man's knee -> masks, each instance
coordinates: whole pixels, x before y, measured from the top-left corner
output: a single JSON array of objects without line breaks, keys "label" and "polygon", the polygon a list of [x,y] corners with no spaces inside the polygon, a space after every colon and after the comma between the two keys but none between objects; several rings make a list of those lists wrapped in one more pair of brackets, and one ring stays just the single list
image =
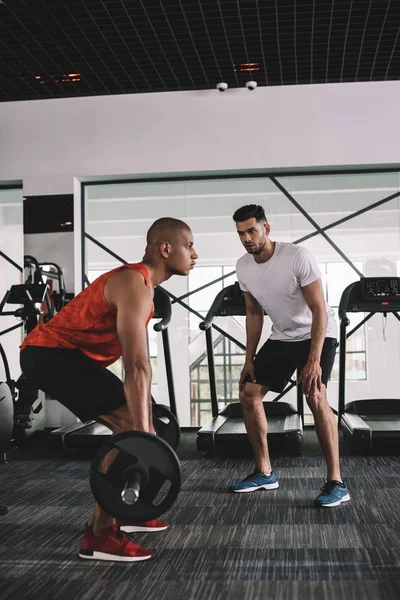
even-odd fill
[{"label": "man's knee", "polygon": [[318,391],[312,396],[306,397],[307,403],[313,413],[318,412],[325,409],[329,407],[326,394],[326,387],[322,384],[322,389]]},{"label": "man's knee", "polygon": [[266,392],[265,387],[255,384],[250,383],[246,382],[239,392],[239,399],[241,403],[244,408],[253,408],[257,404],[261,402]]}]

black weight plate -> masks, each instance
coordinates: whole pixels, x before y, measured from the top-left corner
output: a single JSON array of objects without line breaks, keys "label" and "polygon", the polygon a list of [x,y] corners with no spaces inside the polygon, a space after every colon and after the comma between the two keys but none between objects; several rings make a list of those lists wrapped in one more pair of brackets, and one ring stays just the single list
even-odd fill
[{"label": "black weight plate", "polygon": [[160,437],[165,441],[175,450],[177,449],[180,439],[180,429],[178,421],[176,418],[167,406],[159,404],[153,404],[152,406],[153,424],[157,434]]},{"label": "black weight plate", "polygon": [[[172,506],[179,494],[181,483],[181,472],[179,460],[174,451],[163,439],[148,433],[133,431],[122,433],[112,437],[98,452],[92,463],[90,471],[90,483],[92,491],[96,500],[102,508],[117,519],[135,523],[157,518]],[[128,468],[135,465],[149,474],[148,483],[141,490],[137,502],[131,506],[122,501],[121,493],[124,487],[123,472]],[[114,447],[119,451],[115,465],[111,466],[107,474],[101,473],[101,467],[106,456]],[[162,489],[161,497],[156,497]]]}]

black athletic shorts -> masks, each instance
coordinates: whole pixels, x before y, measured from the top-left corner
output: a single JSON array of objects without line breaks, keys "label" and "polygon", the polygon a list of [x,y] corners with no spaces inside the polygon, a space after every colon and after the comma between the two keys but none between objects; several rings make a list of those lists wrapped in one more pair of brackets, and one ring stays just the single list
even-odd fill
[{"label": "black athletic shorts", "polygon": [[[254,360],[256,382],[267,387],[269,391],[279,392],[283,391],[296,369],[301,371],[307,362],[310,353],[311,339],[293,342],[286,342],[278,340],[268,340],[262,347],[257,354]],[[337,343],[336,338],[325,338],[320,361],[322,373],[321,379],[323,384],[327,385],[333,366],[335,358]]]},{"label": "black athletic shorts", "polygon": [[64,348],[53,348],[37,346],[27,346],[20,352],[20,361],[22,372],[35,386],[43,391],[53,399],[57,400],[72,412],[83,422],[96,419],[98,415],[107,414],[117,409],[126,403],[122,381],[109,370],[102,367],[95,361],[79,350]]}]

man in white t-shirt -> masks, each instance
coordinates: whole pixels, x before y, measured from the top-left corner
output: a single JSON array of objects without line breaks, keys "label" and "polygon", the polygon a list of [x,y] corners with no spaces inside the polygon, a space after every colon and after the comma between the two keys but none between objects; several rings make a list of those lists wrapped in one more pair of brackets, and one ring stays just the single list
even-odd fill
[{"label": "man in white t-shirt", "polygon": [[[274,242],[269,239],[270,229],[263,208],[257,204],[240,207],[233,215],[239,237],[247,252],[237,263],[237,278],[244,293],[246,305],[246,357],[239,384],[239,395],[243,410],[243,417],[256,460],[256,471],[231,487],[233,492],[250,492],[259,489],[275,489],[280,486],[271,467],[267,438],[267,421],[262,402],[267,391],[282,392],[295,370],[301,371],[299,380],[314,418],[316,430],[327,465],[327,480],[315,501],[317,506],[332,507],[350,500],[347,488],[340,476],[338,433],[335,418],[326,398],[326,387],[334,363],[337,341],[337,327],[333,310],[325,301],[321,280],[321,275],[314,257],[306,248],[290,243]],[[263,328],[264,310],[273,322],[271,336],[257,353],[257,348]]]}]

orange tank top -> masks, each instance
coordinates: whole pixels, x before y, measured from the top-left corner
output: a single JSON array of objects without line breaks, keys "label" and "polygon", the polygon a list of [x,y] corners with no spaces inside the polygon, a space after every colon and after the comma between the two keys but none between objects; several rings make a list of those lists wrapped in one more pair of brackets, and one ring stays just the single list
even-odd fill
[{"label": "orange tank top", "polygon": [[[120,266],[100,276],[74,298],[49,322],[37,325],[24,340],[21,349],[31,346],[57,347],[79,349],[102,366],[106,367],[116,361],[122,354],[116,328],[116,319],[117,311],[109,306],[104,297],[104,284],[110,276],[122,268],[128,268],[138,271],[143,275],[146,286],[150,288],[150,283],[148,269],[143,263],[134,263]],[[154,304],[152,310],[147,320],[147,324],[154,314]]]}]

